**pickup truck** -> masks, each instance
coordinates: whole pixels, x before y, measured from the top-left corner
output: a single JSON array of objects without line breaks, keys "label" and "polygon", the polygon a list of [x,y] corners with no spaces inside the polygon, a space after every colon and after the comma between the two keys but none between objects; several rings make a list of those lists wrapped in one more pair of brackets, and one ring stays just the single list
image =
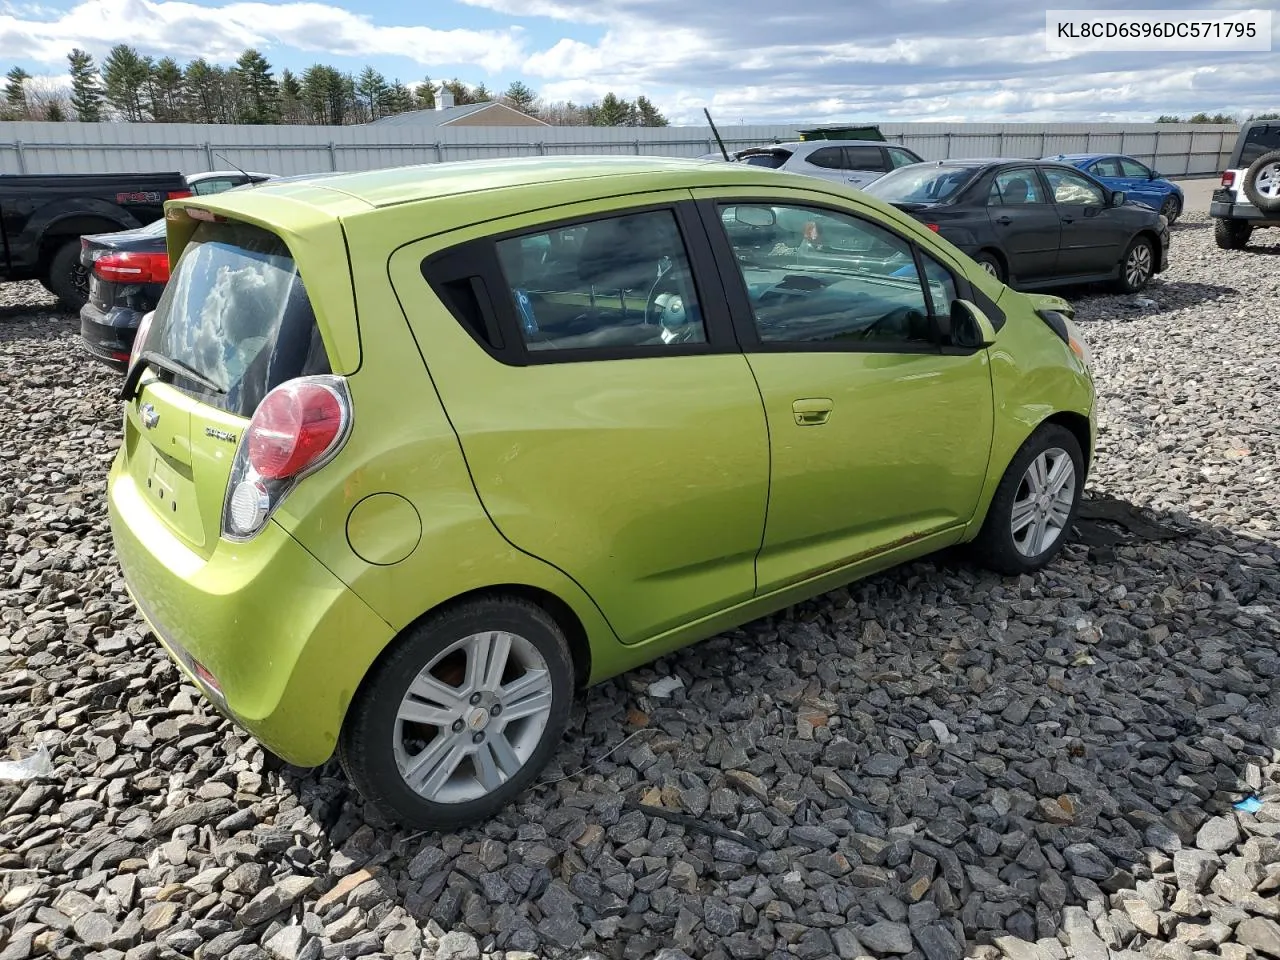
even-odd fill
[{"label": "pickup truck", "polygon": [[88,297],[88,275],[81,263],[81,236],[137,228],[162,218],[164,201],[192,195],[192,190],[180,171],[164,173],[21,175],[0,175],[0,241],[4,244],[0,261],[0,281],[38,280],[70,308],[78,311]]}]

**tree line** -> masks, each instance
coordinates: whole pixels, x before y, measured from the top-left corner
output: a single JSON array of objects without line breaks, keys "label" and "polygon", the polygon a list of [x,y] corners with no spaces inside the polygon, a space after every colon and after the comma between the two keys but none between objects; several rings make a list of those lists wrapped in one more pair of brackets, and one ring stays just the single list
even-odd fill
[{"label": "tree line", "polygon": [[[1184,119],[1176,115],[1160,115],[1155,122],[1160,123],[1228,124],[1241,122],[1239,117],[1221,112],[1212,115],[1201,112]],[[1245,120],[1271,120],[1280,119],[1280,113],[1250,114]]]},{"label": "tree line", "polygon": [[339,125],[365,123],[387,116],[435,107],[437,89],[449,91],[457,105],[494,101],[554,125],[667,126],[669,122],[645,95],[630,101],[610,93],[593,103],[548,102],[519,80],[495,95],[482,83],[472,87],[456,79],[435,83],[428,77],[411,85],[386,77],[370,65],[354,75],[317,63],[296,74],[287,68],[277,73],[259,50],[249,48],[228,68],[199,57],[183,65],[170,56],[157,60],[124,43],[113,47],[99,67],[91,54],[77,47],[68,56],[71,81],[70,90],[15,66],[6,75],[0,105],[1,120],[102,121]]}]

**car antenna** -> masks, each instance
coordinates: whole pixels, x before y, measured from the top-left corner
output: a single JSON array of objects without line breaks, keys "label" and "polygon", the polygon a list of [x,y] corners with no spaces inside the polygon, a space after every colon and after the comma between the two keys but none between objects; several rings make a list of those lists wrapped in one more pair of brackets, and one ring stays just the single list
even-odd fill
[{"label": "car antenna", "polygon": [[730,158],[723,141],[712,119],[708,108],[704,107],[704,112],[714,136],[719,146],[725,161],[729,162]]},{"label": "car antenna", "polygon": [[238,165],[231,161],[226,156],[221,153],[215,152],[214,155],[223,160],[235,169],[245,177],[247,182],[251,181],[252,179],[247,171],[246,171]]}]

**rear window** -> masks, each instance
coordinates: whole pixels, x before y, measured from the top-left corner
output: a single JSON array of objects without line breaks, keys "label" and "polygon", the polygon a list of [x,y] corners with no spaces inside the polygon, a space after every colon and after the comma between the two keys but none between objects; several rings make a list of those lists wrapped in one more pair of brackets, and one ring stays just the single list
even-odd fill
[{"label": "rear window", "polygon": [[1267,153],[1280,148],[1280,125],[1265,125],[1252,128],[1248,133],[1241,150],[1239,167],[1248,167],[1260,157]]},{"label": "rear window", "polygon": [[302,278],[286,244],[272,233],[250,225],[234,223],[201,223],[183,252],[159,302],[143,347],[194,371],[217,387],[216,392],[194,380],[162,372],[161,376],[202,401],[237,415],[250,417],[270,389],[297,376],[330,372],[328,362]]},{"label": "rear window", "polygon": [[782,166],[791,155],[791,151],[772,151],[765,153],[755,153],[741,156],[740,162],[748,165],[759,166],[776,169]]},{"label": "rear window", "polygon": [[978,168],[934,165],[913,165],[892,171],[863,188],[865,192],[889,203],[933,203],[945,200],[958,193],[977,173]]}]

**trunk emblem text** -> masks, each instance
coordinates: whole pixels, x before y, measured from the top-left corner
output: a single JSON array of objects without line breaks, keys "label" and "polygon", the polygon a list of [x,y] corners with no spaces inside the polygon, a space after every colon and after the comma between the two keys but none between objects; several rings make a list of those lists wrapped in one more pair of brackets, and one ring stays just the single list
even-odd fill
[{"label": "trunk emblem text", "polygon": [[217,429],[213,427],[205,427],[205,434],[210,437],[232,443],[236,442],[237,438],[235,434]]}]

